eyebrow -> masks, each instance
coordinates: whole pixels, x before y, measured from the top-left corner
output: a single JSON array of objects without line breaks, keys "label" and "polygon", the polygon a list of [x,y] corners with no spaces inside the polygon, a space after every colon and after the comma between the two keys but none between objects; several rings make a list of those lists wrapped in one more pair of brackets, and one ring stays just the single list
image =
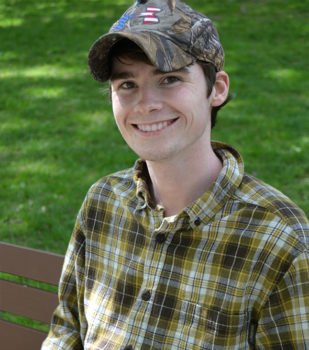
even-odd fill
[{"label": "eyebrow", "polygon": [[[119,72],[113,72],[110,77],[110,81],[113,81],[117,80],[134,78],[135,76],[132,72],[126,71],[123,71]],[[188,66],[186,66],[184,67],[173,71],[165,72],[157,68],[153,71],[153,75],[159,75],[171,73],[182,73],[189,74],[189,71]]]},{"label": "eyebrow", "polygon": [[170,74],[175,73],[184,73],[188,74],[189,72],[188,66],[186,66],[176,70],[170,71],[165,72],[160,70],[161,69],[155,69],[154,74],[155,75],[165,74],[172,73]]},{"label": "eyebrow", "polygon": [[134,78],[134,74],[130,72],[122,71],[124,72],[113,72],[110,77],[110,81],[112,81],[124,79]]}]

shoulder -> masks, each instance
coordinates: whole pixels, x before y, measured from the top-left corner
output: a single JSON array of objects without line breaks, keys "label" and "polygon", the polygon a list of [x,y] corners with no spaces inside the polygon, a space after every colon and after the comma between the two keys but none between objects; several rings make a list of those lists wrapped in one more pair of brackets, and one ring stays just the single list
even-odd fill
[{"label": "shoulder", "polygon": [[250,175],[244,174],[241,184],[234,194],[240,202],[252,208],[256,211],[256,215],[260,218],[261,222],[265,222],[280,227],[280,230],[284,230],[294,237],[305,249],[309,249],[309,222],[304,212],[289,198],[277,189]]},{"label": "shoulder", "polygon": [[125,195],[128,191],[132,191],[136,186],[134,180],[134,171],[133,167],[128,169],[122,170],[103,177],[94,183],[90,188],[88,192],[88,196],[95,196],[99,195],[104,197],[105,196],[119,195],[121,196]]},{"label": "shoulder", "polygon": [[110,222],[116,216],[125,211],[127,216],[128,211],[136,207],[136,185],[134,179],[134,168],[131,168],[119,171],[101,178],[92,185],[88,191],[78,214],[78,221],[84,232],[90,229],[93,230],[97,230],[102,226],[103,222]]},{"label": "shoulder", "polygon": [[101,178],[92,185],[88,191],[82,206],[82,210],[85,216],[92,216],[91,212],[103,211],[107,210],[112,211],[119,207],[130,206],[134,206],[134,202],[136,201],[136,184],[134,180],[134,168],[131,168],[122,170],[103,177]]}]

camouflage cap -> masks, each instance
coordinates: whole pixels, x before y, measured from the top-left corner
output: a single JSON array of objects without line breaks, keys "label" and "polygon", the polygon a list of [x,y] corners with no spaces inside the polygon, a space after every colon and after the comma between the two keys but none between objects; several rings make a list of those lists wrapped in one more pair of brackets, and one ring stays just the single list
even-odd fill
[{"label": "camouflage cap", "polygon": [[89,51],[88,60],[90,71],[94,78],[100,82],[104,82],[109,79],[109,52],[113,45],[121,39],[126,38],[137,44],[144,52],[152,64],[162,71],[167,72],[180,69],[198,60],[212,63],[218,71],[222,70],[224,63],[224,52],[219,40],[219,36],[215,27],[211,20],[204,15],[194,10],[184,3],[177,0],[138,0],[135,4],[128,9],[123,15],[110,29],[108,33],[98,38]]}]

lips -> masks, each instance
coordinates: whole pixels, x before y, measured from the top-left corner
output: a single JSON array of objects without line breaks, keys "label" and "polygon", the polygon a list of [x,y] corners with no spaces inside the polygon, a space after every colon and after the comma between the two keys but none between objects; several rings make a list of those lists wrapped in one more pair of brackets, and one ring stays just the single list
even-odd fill
[{"label": "lips", "polygon": [[142,124],[135,124],[135,127],[140,130],[144,132],[152,132],[159,131],[165,128],[173,123],[176,119],[173,119],[173,120],[158,122],[160,123]]}]

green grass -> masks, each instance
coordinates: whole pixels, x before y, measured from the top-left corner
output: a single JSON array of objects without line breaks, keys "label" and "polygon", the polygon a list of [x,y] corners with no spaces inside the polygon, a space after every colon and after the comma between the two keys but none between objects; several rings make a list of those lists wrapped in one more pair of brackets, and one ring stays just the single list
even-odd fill
[{"label": "green grass", "polygon": [[[114,123],[108,96],[102,92],[102,86],[90,77],[87,66],[87,52],[92,44],[133,1],[103,0],[82,1],[78,0],[26,0],[0,0],[0,226],[1,240],[56,252],[64,254],[78,210],[89,186],[100,177],[109,173],[132,165],[136,157],[123,142]],[[309,83],[308,63],[309,45],[308,3],[298,0],[264,0],[256,1],[210,0],[206,1],[190,1],[193,6],[213,18],[219,31],[226,54],[226,71],[230,74],[231,90],[237,97],[220,112],[213,138],[232,144],[242,153],[246,166],[246,170],[283,191],[309,214],[309,140],[308,99]]]}]

